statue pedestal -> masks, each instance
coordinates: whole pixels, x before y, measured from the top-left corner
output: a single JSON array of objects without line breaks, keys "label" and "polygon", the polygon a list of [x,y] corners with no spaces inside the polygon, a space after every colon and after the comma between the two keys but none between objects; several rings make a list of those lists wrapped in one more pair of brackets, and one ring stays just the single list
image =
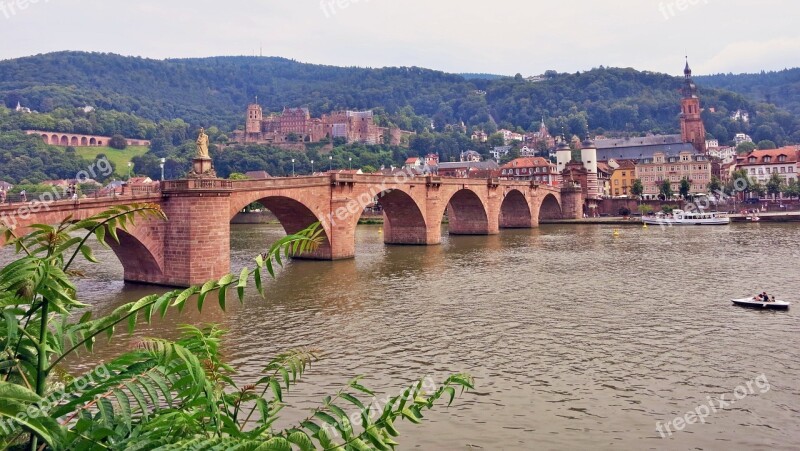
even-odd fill
[{"label": "statue pedestal", "polygon": [[212,159],[208,158],[195,158],[193,161],[193,169],[188,173],[188,178],[198,179],[196,178],[217,178],[217,175],[213,167]]}]

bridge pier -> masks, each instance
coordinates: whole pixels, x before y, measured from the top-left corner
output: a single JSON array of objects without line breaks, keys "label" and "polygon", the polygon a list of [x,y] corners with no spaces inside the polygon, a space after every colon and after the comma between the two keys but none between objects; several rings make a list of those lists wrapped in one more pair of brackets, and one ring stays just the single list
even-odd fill
[{"label": "bridge pier", "polygon": [[583,214],[584,196],[581,187],[564,186],[566,187],[562,187],[561,196],[561,203],[562,217],[565,219],[583,219]]},{"label": "bridge pier", "polygon": [[174,286],[187,286],[201,284],[209,280],[217,279],[230,272],[230,182],[222,180],[187,180],[184,189],[168,193],[162,202],[162,208],[168,219],[165,225],[163,254],[164,266],[163,280],[149,281],[153,283]]}]

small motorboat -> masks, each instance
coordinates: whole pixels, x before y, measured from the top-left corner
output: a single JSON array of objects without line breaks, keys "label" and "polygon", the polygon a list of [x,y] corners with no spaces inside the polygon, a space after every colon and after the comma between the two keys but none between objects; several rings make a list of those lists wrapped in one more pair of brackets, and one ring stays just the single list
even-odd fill
[{"label": "small motorboat", "polygon": [[773,302],[766,302],[752,298],[732,300],[733,304],[738,306],[750,308],[764,309],[783,310],[788,310],[791,304],[792,303],[777,300]]}]

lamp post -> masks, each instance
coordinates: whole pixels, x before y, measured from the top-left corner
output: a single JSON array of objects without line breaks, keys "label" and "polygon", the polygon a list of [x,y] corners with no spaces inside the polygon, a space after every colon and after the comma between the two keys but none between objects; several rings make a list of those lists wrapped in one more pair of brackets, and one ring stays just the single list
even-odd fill
[{"label": "lamp post", "polygon": [[160,162],[161,176],[161,181],[164,181],[165,178],[164,173],[166,158],[161,158]]},{"label": "lamp post", "polygon": [[292,163],[292,177],[295,177],[295,160],[293,157],[291,161]]},{"label": "lamp post", "polygon": [[333,157],[331,156],[329,156],[329,163],[330,169],[329,167],[329,172],[332,172],[332,163]]},{"label": "lamp post", "polygon": [[352,157],[349,157],[349,170],[352,170]]},{"label": "lamp post", "polygon": [[311,173],[312,177],[314,174],[314,161],[313,159],[310,161],[312,170]]},{"label": "lamp post", "polygon": [[127,164],[128,168],[128,181],[131,178],[132,162],[129,161]]}]

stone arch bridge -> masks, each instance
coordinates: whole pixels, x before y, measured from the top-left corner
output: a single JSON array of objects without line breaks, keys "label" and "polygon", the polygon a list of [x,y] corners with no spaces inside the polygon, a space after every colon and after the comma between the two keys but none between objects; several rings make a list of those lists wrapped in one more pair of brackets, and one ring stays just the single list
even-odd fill
[{"label": "stone arch bridge", "polygon": [[0,206],[0,221],[24,231],[26,226],[36,223],[58,223],[70,215],[75,219],[82,219],[103,211],[113,205],[147,202],[159,204],[168,217],[167,221],[137,221],[135,226],[119,233],[120,243],[109,243],[123,265],[125,281],[174,286],[187,286],[220,277],[230,271],[230,223],[234,216],[251,203],[260,202],[276,216],[287,233],[295,233],[318,221],[324,230],[324,242],[316,252],[303,258],[326,260],[348,259],[355,256],[355,229],[365,208],[377,199],[383,209],[385,243],[395,245],[435,245],[441,243],[441,226],[444,216],[448,218],[450,235],[491,235],[503,228],[537,228],[541,219],[577,218],[582,216],[583,199],[580,189],[558,188],[526,181],[503,181],[496,179],[460,179],[431,176],[424,177],[339,174],[318,176],[237,181],[214,179],[175,180],[163,182],[162,192],[136,197],[84,199],[77,204],[71,201],[6,205]]}]

